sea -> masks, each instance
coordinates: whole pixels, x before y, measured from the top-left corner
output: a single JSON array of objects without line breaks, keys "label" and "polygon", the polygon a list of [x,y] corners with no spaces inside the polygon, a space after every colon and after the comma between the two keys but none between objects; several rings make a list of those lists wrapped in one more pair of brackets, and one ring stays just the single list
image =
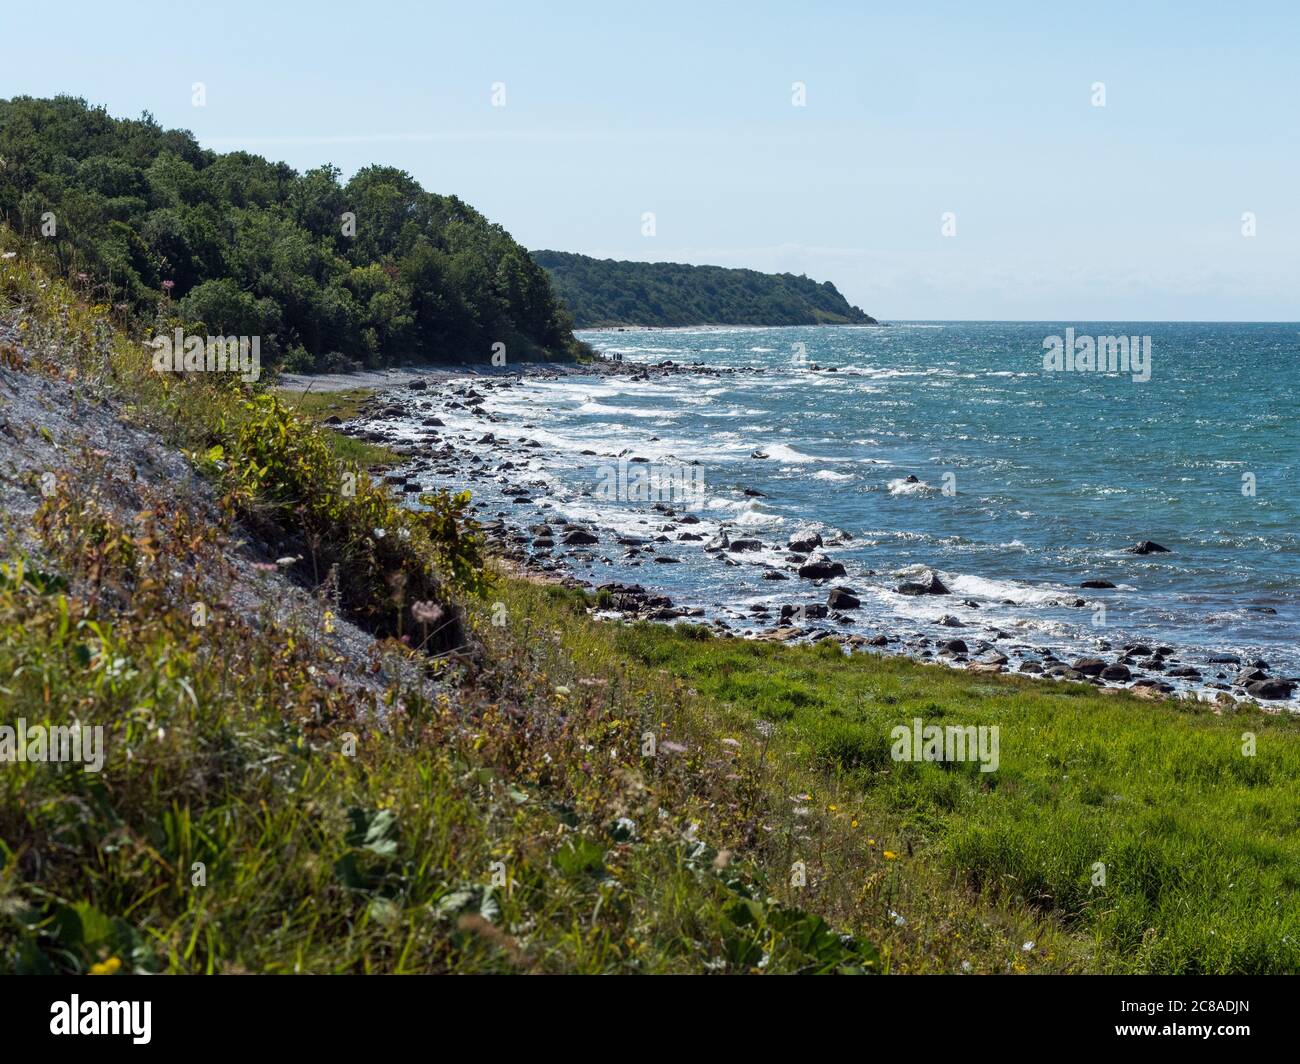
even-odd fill
[{"label": "sea", "polygon": [[[719,374],[531,376],[513,388],[487,390],[479,409],[539,446],[520,450],[512,468],[474,486],[483,513],[504,513],[519,526],[538,520],[584,522],[630,540],[650,539],[653,554],[599,546],[571,569],[590,584],[632,580],[745,632],[760,632],[772,619],[752,618],[753,606],[826,602],[827,586],[763,576],[774,567],[792,575],[786,540],[796,529],[815,529],[847,572],[829,585],[850,587],[862,604],[841,632],[943,635],[936,621],[956,615],[972,636],[1066,659],[1136,642],[1164,645],[1203,674],[1192,687],[1231,683],[1238,667],[1207,660],[1217,654],[1268,662],[1270,677],[1300,677],[1300,324],[1089,322],[917,322],[878,326],[631,328],[583,331],[581,339],[624,364],[703,364]],[[670,509],[696,516],[699,541],[678,539],[687,526],[665,522],[662,484],[684,465],[690,468],[691,496]],[[633,459],[659,479],[661,495],[639,493],[611,475]],[[929,569],[939,574],[952,596],[910,596],[895,589]],[[701,545],[719,532],[760,542],[746,552],[705,552]],[[443,414],[449,432],[482,433],[482,415],[468,411]],[[524,513],[505,492],[523,485],[536,512]],[[1143,540],[1163,545],[1168,553],[1130,553]],[[1082,589],[1083,581],[1110,581],[1114,589]]]}]

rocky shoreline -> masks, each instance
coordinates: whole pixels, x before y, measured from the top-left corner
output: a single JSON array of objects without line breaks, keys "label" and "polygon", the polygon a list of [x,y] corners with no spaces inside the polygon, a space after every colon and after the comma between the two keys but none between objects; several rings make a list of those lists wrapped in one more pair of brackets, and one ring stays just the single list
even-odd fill
[{"label": "rocky shoreline", "polygon": [[[573,521],[546,514],[550,504],[532,498],[543,484],[527,482],[528,459],[544,451],[543,443],[522,434],[535,425],[509,425],[509,419],[483,408],[490,391],[519,387],[526,378],[554,379],[571,374],[623,374],[639,381],[683,374],[716,377],[762,369],[603,361],[581,366],[537,365],[503,370],[442,367],[289,381],[297,389],[306,381],[316,390],[363,387],[380,388],[354,420],[333,425],[340,432],[389,447],[408,460],[383,478],[395,491],[414,496],[431,488],[436,477],[469,488],[498,481],[506,509],[475,502],[483,532],[498,553],[526,573],[596,591],[599,611],[630,620],[706,623],[719,633],[782,642],[834,640],[846,649],[901,654],[979,673],[1015,672],[1052,679],[1128,689],[1143,697],[1190,696],[1231,703],[1248,699],[1276,712],[1294,697],[1300,678],[1274,675],[1267,661],[1228,653],[1206,653],[1201,660],[1185,661],[1174,647],[1135,641],[1096,640],[1095,653],[1063,656],[993,626],[977,636],[954,631],[979,627],[980,602],[954,595],[935,571],[926,571],[893,586],[894,593],[952,601],[954,610],[932,623],[939,630],[869,634],[845,631],[856,624],[862,591],[847,582],[847,568],[829,552],[852,537],[841,531],[826,539],[814,528],[797,529],[777,545],[750,534],[735,536],[724,526],[704,535],[697,516],[661,502],[647,507],[654,526],[646,535],[619,534],[592,521]],[[676,564],[681,550],[699,550],[722,565],[739,565],[743,556],[764,550],[782,552],[780,563],[765,566],[763,580],[795,582],[803,599],[811,592],[822,601],[751,605],[746,611],[727,606],[679,605],[652,586],[626,580],[594,582],[580,578],[573,569],[600,561],[609,565]],[[453,413],[474,423],[474,432],[451,431],[440,416]],[[1140,555],[1169,552],[1162,545],[1142,540],[1127,550]],[[1084,580],[1079,589],[1095,593],[1116,590],[1108,580]],[[1080,597],[1058,605],[1083,608],[1094,604]],[[646,462],[628,450],[608,458]],[[619,562],[612,560],[613,547],[623,551]]]}]

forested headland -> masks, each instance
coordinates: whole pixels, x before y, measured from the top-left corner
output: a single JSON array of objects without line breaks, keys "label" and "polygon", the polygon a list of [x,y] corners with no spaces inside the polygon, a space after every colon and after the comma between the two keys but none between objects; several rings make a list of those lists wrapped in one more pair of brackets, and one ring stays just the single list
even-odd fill
[{"label": "forested headland", "polygon": [[787,273],[769,275],[752,270],[662,262],[654,263],[610,260],[569,253],[545,250],[533,252],[533,260],[545,268],[579,328],[614,325],[677,326],[713,324],[774,326],[830,324],[877,324],[876,320],[848,302],[830,281],[821,282]]}]

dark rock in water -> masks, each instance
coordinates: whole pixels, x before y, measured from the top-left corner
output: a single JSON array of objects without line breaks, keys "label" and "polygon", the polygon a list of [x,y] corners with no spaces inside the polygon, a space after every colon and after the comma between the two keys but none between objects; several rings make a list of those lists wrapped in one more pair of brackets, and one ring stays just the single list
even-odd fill
[{"label": "dark rock in water", "polygon": [[1043,672],[1043,666],[1037,662],[1029,661],[1025,661],[1019,667],[1019,671],[1023,673],[1037,674]]},{"label": "dark rock in water", "polygon": [[680,560],[674,557],[661,555],[653,558],[654,563],[667,564],[676,564],[680,562]]},{"label": "dark rock in water", "polygon": [[748,488],[742,488],[742,493],[748,497],[765,498],[769,498],[766,494],[756,489]]},{"label": "dark rock in water", "polygon": [[684,514],[679,519],[680,523],[685,524],[696,524],[700,523],[700,518],[691,514]]},{"label": "dark rock in water", "polygon": [[1251,682],[1246,685],[1246,690],[1251,696],[1268,700],[1282,700],[1291,698],[1294,688],[1294,684],[1288,680],[1260,680]]},{"label": "dark rock in water", "polygon": [[1264,670],[1254,669],[1247,669],[1238,673],[1233,682],[1236,686],[1246,686],[1253,682],[1267,681],[1269,678]]},{"label": "dark rock in water", "polygon": [[1100,675],[1102,679],[1115,682],[1125,682],[1131,679],[1131,672],[1129,668],[1122,664],[1117,663],[1108,666],[1101,671]]},{"label": "dark rock in water", "polygon": [[1008,664],[1009,660],[1007,656],[998,651],[991,651],[983,656],[979,661],[984,664],[1004,666]]},{"label": "dark rock in water", "polygon": [[1132,547],[1127,549],[1127,552],[1139,555],[1146,555],[1156,553],[1171,553],[1169,549],[1155,542],[1144,540]]},{"label": "dark rock in water", "polygon": [[1251,611],[1272,615],[1276,615],[1277,611],[1275,608],[1268,606],[1251,606],[1246,608]]},{"label": "dark rock in water", "polygon": [[718,534],[707,541],[703,549],[710,552],[726,550],[730,544],[730,540],[725,531],[719,531]]},{"label": "dark rock in water", "polygon": [[977,609],[981,608],[978,602],[971,599],[965,599],[962,604],[967,607],[973,609]]},{"label": "dark rock in water", "polygon": [[1264,659],[1256,659],[1247,663],[1247,667],[1254,669],[1262,669],[1267,670],[1270,666]]},{"label": "dark rock in water", "polygon": [[945,641],[939,644],[939,648],[941,652],[947,652],[957,654],[964,654],[968,652],[968,647],[965,641],[959,638]]},{"label": "dark rock in water", "polygon": [[775,581],[784,581],[790,579],[787,575],[777,570],[768,569],[763,572],[762,578],[766,580]]},{"label": "dark rock in water", "polygon": [[1210,656],[1207,660],[1209,664],[1241,664],[1241,659],[1238,655],[1232,654],[1218,654]]},{"label": "dark rock in water", "polygon": [[406,493],[418,493],[423,490],[419,484],[415,482],[407,482],[403,487],[403,491]]},{"label": "dark rock in water", "polygon": [[825,618],[830,611],[826,605],[817,603],[798,605],[786,604],[781,606],[780,615],[782,619],[793,617],[806,618]]},{"label": "dark rock in water", "polygon": [[754,539],[738,539],[730,541],[727,549],[732,552],[749,552],[761,550],[763,545],[760,540]]},{"label": "dark rock in water", "polygon": [[842,563],[818,555],[810,557],[804,564],[800,565],[797,571],[799,577],[810,579],[823,579],[844,576],[846,571]]},{"label": "dark rock in water", "polygon": [[681,532],[677,537],[679,541],[700,541],[704,538],[697,534],[688,532]]},{"label": "dark rock in water", "polygon": [[846,588],[832,588],[829,594],[827,604],[831,609],[858,609],[861,605],[861,601]]},{"label": "dark rock in water", "polygon": [[599,542],[598,537],[589,532],[580,529],[569,532],[562,538],[564,543],[570,545],[579,545],[594,544]]},{"label": "dark rock in water", "polygon": [[1086,589],[1114,589],[1117,585],[1107,580],[1099,579],[1087,580],[1081,583],[1080,587]]},{"label": "dark rock in water", "polygon": [[811,530],[797,530],[789,537],[787,545],[790,550],[803,554],[809,554],[816,548],[823,545],[823,538],[818,532]]},{"label": "dark rock in water", "polygon": [[748,457],[753,458],[766,458],[767,456],[761,451],[756,451]]},{"label": "dark rock in water", "polygon": [[931,570],[927,570],[921,577],[916,580],[903,583],[896,587],[895,592],[906,595],[947,595],[951,593],[939,578],[937,574]]},{"label": "dark rock in water", "polygon": [[1073,670],[1087,676],[1095,676],[1100,675],[1107,666],[1106,662],[1098,658],[1083,658],[1074,662],[1072,666]]},{"label": "dark rock in water", "polygon": [[408,382],[408,389],[418,391],[426,390],[428,387],[428,383],[425,379],[417,378]]},{"label": "dark rock in water", "polygon": [[1200,679],[1201,675],[1200,671],[1194,667],[1185,665],[1167,669],[1167,675],[1173,677],[1180,677],[1192,679]]},{"label": "dark rock in water", "polygon": [[919,478],[913,474],[909,474],[905,479],[904,477],[904,483],[913,484],[920,483]]},{"label": "dark rock in water", "polygon": [[867,639],[867,645],[875,646],[879,647],[888,645],[890,641],[888,637],[884,635],[878,635]]},{"label": "dark rock in water", "polygon": [[966,627],[965,623],[951,615],[945,614],[936,622],[938,625],[948,627]]}]

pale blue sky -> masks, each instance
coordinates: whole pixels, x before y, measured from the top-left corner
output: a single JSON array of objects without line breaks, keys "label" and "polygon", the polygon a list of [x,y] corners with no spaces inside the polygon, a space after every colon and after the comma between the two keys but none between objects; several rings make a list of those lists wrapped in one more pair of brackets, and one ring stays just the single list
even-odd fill
[{"label": "pale blue sky", "polygon": [[[1300,317],[1300,14],[1294,3],[1049,3],[927,4],[816,3],[430,3],[65,2],[53,7],[5,2],[0,95],[72,93],[127,117],[148,109],[163,125],[190,128],[209,148],[246,148],[302,169],[332,161],[347,174],[372,161],[406,168],[431,190],[460,195],[527,245],[615,257],[786,269],[834,281],[851,300],[882,319],[939,318],[1295,320]],[[205,82],[207,106],[191,106],[191,84]],[[642,212],[656,213],[657,235],[641,236]],[[790,105],[795,81],[807,85],[807,107]],[[1105,82],[1106,107],[1091,106],[1093,82]],[[945,211],[956,212],[956,237],[939,232]],[[491,106],[492,83],[506,85],[506,107]],[[1240,235],[1246,211],[1258,217],[1255,238]]]}]

